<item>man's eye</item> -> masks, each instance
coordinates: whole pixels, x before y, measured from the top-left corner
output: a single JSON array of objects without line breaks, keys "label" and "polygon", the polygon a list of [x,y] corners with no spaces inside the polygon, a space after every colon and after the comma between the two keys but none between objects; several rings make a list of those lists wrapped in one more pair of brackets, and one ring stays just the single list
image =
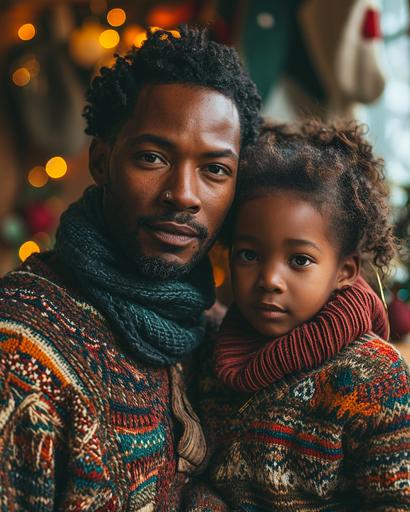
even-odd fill
[{"label": "man's eye", "polygon": [[148,152],[144,152],[146,153],[141,153],[137,155],[136,156],[136,160],[141,161],[145,163],[152,164],[158,164],[163,162],[162,158],[160,158],[157,154]]},{"label": "man's eye", "polygon": [[206,170],[208,170],[211,174],[219,176],[229,175],[231,174],[228,168],[218,164],[209,164],[206,166]]},{"label": "man's eye", "polygon": [[240,261],[247,262],[247,263],[255,261],[257,258],[257,254],[254,250],[245,249],[237,252],[236,256]]},{"label": "man's eye", "polygon": [[293,257],[290,259],[292,265],[296,268],[301,268],[310,266],[312,263],[312,259],[306,256],[302,255],[297,255]]}]

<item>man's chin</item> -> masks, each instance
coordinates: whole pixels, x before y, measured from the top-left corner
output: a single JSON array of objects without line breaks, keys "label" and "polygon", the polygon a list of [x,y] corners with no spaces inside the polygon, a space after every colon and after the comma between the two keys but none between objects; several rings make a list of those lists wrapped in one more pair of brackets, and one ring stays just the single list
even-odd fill
[{"label": "man's chin", "polygon": [[132,262],[138,272],[144,275],[162,280],[173,279],[178,279],[190,273],[193,268],[197,265],[200,259],[199,253],[196,253],[189,262],[183,263],[176,261],[169,261],[164,258],[157,256],[145,256],[139,255],[134,257]]}]

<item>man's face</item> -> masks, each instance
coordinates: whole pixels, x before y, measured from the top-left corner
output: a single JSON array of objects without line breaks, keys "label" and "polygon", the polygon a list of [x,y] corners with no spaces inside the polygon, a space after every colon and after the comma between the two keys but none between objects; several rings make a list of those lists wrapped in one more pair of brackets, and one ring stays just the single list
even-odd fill
[{"label": "man's face", "polygon": [[128,258],[144,272],[164,277],[176,276],[187,272],[209,248],[231,204],[234,195],[240,146],[240,121],[236,106],[230,99],[211,89],[180,84],[147,85],[140,91],[133,114],[121,129],[112,145],[96,142],[91,152],[91,170],[97,184],[105,186],[105,215],[111,234]]}]

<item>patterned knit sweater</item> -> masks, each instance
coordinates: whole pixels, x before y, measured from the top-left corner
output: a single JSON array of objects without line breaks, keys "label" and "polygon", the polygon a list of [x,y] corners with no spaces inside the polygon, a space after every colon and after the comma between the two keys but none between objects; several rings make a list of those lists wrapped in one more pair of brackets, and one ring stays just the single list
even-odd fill
[{"label": "patterned knit sweater", "polygon": [[0,512],[92,511],[107,512],[178,510],[179,490],[185,478],[177,470],[173,417],[171,413],[171,392],[169,372],[166,368],[151,367],[136,361],[126,353],[102,316],[77,292],[66,285],[63,275],[58,275],[51,265],[52,259],[43,261],[44,257],[33,257],[19,269],[0,280]]},{"label": "patterned knit sweater", "polygon": [[224,387],[212,375],[210,357],[208,370],[202,381],[201,419],[213,451],[205,483],[197,484],[188,494],[186,511],[211,511],[244,510],[249,512],[286,511],[320,512],[357,511],[381,512],[410,510],[410,378],[409,369],[396,350],[389,344],[369,333],[356,341],[331,360],[316,369],[293,374],[253,394],[235,392]]}]

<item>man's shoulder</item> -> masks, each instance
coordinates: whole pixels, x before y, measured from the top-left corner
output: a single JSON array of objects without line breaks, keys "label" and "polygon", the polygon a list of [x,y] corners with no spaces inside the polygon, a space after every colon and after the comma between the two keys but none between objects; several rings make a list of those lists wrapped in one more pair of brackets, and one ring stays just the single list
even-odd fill
[{"label": "man's shoulder", "polygon": [[29,325],[37,324],[38,327],[44,323],[50,322],[54,324],[72,318],[72,322],[77,323],[79,314],[93,314],[99,316],[97,311],[80,292],[66,277],[53,262],[53,253],[48,253],[41,257],[35,256],[16,269],[10,272],[0,279],[0,320],[21,323]]},{"label": "man's shoulder", "polygon": [[77,351],[85,350],[85,346],[95,344],[97,340],[105,339],[110,331],[103,316],[79,294],[69,289],[62,277],[48,265],[47,259],[30,258],[28,262],[0,279],[0,357],[5,357],[8,367],[10,361],[21,360],[23,367],[29,359],[45,372],[56,372],[61,378],[70,373],[69,369]]}]

